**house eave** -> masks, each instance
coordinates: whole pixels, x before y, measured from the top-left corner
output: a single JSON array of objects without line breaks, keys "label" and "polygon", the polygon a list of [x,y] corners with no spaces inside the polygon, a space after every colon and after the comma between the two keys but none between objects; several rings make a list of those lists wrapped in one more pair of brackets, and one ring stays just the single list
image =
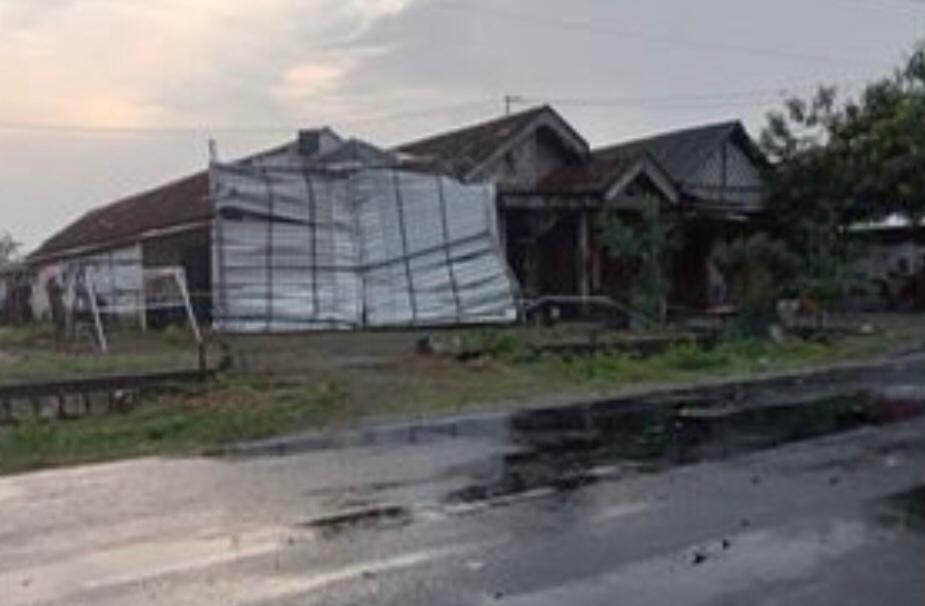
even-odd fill
[{"label": "house eave", "polygon": [[156,239],[190,231],[211,227],[212,218],[147,230],[137,235],[101,241],[54,251],[43,254],[31,254],[26,258],[25,263],[30,266],[39,265],[65,260],[143,243],[148,240]]}]

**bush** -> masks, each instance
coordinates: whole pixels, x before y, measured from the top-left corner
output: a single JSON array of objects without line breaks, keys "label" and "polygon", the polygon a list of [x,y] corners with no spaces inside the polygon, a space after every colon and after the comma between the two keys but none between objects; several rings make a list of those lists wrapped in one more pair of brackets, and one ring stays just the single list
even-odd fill
[{"label": "bush", "polygon": [[776,301],[786,293],[787,285],[791,284],[801,264],[800,258],[782,241],[772,239],[762,232],[753,235],[737,239],[720,247],[716,255],[717,264],[731,285],[739,310],[738,328],[742,335],[766,335],[769,327],[776,319]]},{"label": "bush", "polygon": [[529,348],[522,338],[515,334],[508,332],[489,329],[485,329],[472,334],[468,334],[463,337],[462,350],[467,353],[476,353],[493,357],[513,359],[526,357],[529,352]]},{"label": "bush", "polygon": [[192,331],[177,324],[170,324],[161,332],[161,337],[166,344],[177,346],[190,344],[194,339]]},{"label": "bush", "polygon": [[728,354],[720,349],[708,350],[703,349],[695,344],[682,344],[670,348],[658,358],[660,364],[666,368],[685,371],[692,371],[709,369],[730,364],[732,360]]}]

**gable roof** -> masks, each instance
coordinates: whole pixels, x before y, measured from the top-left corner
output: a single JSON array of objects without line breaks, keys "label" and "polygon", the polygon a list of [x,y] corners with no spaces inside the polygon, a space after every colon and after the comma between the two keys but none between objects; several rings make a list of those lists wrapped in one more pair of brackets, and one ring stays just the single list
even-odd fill
[{"label": "gable roof", "polygon": [[42,243],[39,248],[27,257],[30,262],[68,255],[71,251],[96,247],[108,247],[123,241],[127,242],[137,239],[147,232],[190,224],[208,220],[212,217],[213,207],[208,195],[209,187],[208,172],[201,171],[170,183],[89,211]]},{"label": "gable roof", "polygon": [[739,120],[731,120],[722,122],[668,132],[649,137],[637,139],[597,149],[592,152],[594,157],[600,159],[646,151],[665,169],[675,183],[681,185],[691,180],[708,156],[726,141],[731,140],[737,143],[753,162],[762,166],[767,162],[763,155],[751,139]]},{"label": "gable roof", "polygon": [[424,158],[438,163],[455,176],[463,180],[469,179],[492,160],[505,152],[517,143],[521,137],[542,126],[550,128],[556,132],[566,145],[580,155],[588,153],[589,148],[584,139],[550,106],[545,105],[397,146],[396,151]]},{"label": "gable roof", "polygon": [[[206,170],[90,210],[43,242],[38,248],[27,256],[28,262],[38,262],[81,254],[95,250],[130,244],[162,230],[194,226],[212,219],[214,211],[209,195],[209,172]],[[295,157],[305,159],[300,152],[301,137],[316,135],[332,137],[334,147],[326,151],[319,149],[311,160],[324,163],[330,163],[358,161],[392,163],[392,155],[367,143],[353,139],[344,141],[331,129],[325,128],[300,131],[299,138],[235,161],[243,165],[285,163],[291,163]]]},{"label": "gable roof", "polygon": [[668,200],[677,202],[678,192],[670,177],[650,153],[643,149],[620,150],[606,155],[592,155],[585,163],[561,167],[541,181],[537,189],[541,193],[552,195],[596,195],[608,199],[618,195],[640,174],[645,174],[665,195]]}]

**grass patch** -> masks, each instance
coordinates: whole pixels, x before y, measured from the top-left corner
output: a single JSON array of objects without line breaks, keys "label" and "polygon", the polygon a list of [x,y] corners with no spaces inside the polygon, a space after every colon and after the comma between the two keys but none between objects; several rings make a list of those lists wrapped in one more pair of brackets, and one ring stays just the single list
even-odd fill
[{"label": "grass patch", "polygon": [[[136,409],[121,415],[72,421],[36,422],[0,430],[0,471],[10,472],[47,466],[151,454],[197,454],[230,442],[356,422],[362,419],[419,416],[518,406],[542,400],[636,392],[705,381],[746,378],[785,370],[804,369],[847,360],[863,360],[924,345],[922,318],[914,318],[870,335],[856,335],[821,341],[790,339],[782,343],[733,337],[707,349],[686,341],[673,344],[657,353],[543,353],[536,344],[574,340],[579,333],[558,326],[551,329],[479,329],[439,332],[440,336],[483,353],[462,363],[452,356],[414,354],[423,331],[231,337],[227,342],[237,364],[207,385],[177,388],[146,395]],[[160,364],[178,364],[187,351],[169,335],[138,337],[136,350],[118,352],[107,358],[67,355],[63,361],[57,352],[26,346],[14,350],[19,357],[25,352],[30,370],[56,376],[114,370],[161,370]],[[11,365],[0,362],[0,378]],[[615,332],[606,338],[620,339]]]},{"label": "grass patch", "polygon": [[521,363],[535,369],[536,374],[551,377],[561,377],[571,382],[584,382],[588,387],[617,389],[707,379],[744,378],[770,372],[789,370],[869,357],[891,351],[889,345],[882,342],[874,346],[865,339],[858,341],[853,338],[841,339],[826,343],[791,339],[783,343],[754,339],[741,338],[724,341],[709,349],[692,343],[676,344],[659,353],[647,356],[619,353],[596,354],[589,356],[541,355]]},{"label": "grass patch", "polygon": [[36,347],[46,347],[54,345],[54,333],[51,325],[37,323],[28,325],[21,327],[14,327],[0,328],[0,349],[9,348]]},{"label": "grass patch", "polygon": [[0,430],[0,471],[9,473],[49,466],[98,461],[153,454],[169,455],[202,453],[231,442],[266,437],[332,422],[342,416],[346,402],[344,394],[335,386],[326,386],[312,392],[277,387],[268,391],[240,380],[225,380],[210,388],[186,392],[172,391],[153,395],[130,413],[103,417],[90,417],[69,421],[32,421]]},{"label": "grass patch", "polygon": [[[162,332],[121,331],[112,335],[109,353],[103,354],[89,343],[57,342],[49,327],[41,324],[11,329],[0,329],[0,385],[5,381],[26,381],[71,378],[91,375],[164,371],[194,370],[198,365],[198,350],[190,332],[170,328]],[[220,353],[215,345],[209,348],[208,357],[214,363],[219,359]]]},{"label": "grass patch", "polygon": [[0,380],[19,381],[39,380],[107,374],[145,372],[175,370],[191,370],[197,367],[197,354],[182,349],[172,348],[162,352],[146,354],[131,353],[95,354],[80,354],[35,350],[18,353],[10,360],[0,363]]}]

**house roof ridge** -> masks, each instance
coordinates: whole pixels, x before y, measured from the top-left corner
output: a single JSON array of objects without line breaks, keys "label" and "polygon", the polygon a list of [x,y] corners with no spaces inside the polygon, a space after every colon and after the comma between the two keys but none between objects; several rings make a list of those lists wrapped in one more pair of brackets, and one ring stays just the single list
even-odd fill
[{"label": "house roof ridge", "polygon": [[505,123],[519,120],[528,116],[537,115],[553,109],[549,104],[542,104],[509,114],[499,116],[473,123],[446,131],[425,136],[411,141],[405,142],[393,147],[394,150],[400,151],[404,151],[409,148],[432,143],[440,140],[453,138],[475,130],[500,125]]},{"label": "house roof ridge", "polygon": [[724,120],[693,126],[683,127],[667,131],[656,132],[648,135],[639,136],[609,144],[592,148],[591,152],[592,156],[596,156],[623,149],[633,145],[638,145],[658,139],[666,138],[676,136],[690,135],[699,132],[703,132],[724,129],[733,129],[739,127],[745,128],[740,119],[734,118]]}]

